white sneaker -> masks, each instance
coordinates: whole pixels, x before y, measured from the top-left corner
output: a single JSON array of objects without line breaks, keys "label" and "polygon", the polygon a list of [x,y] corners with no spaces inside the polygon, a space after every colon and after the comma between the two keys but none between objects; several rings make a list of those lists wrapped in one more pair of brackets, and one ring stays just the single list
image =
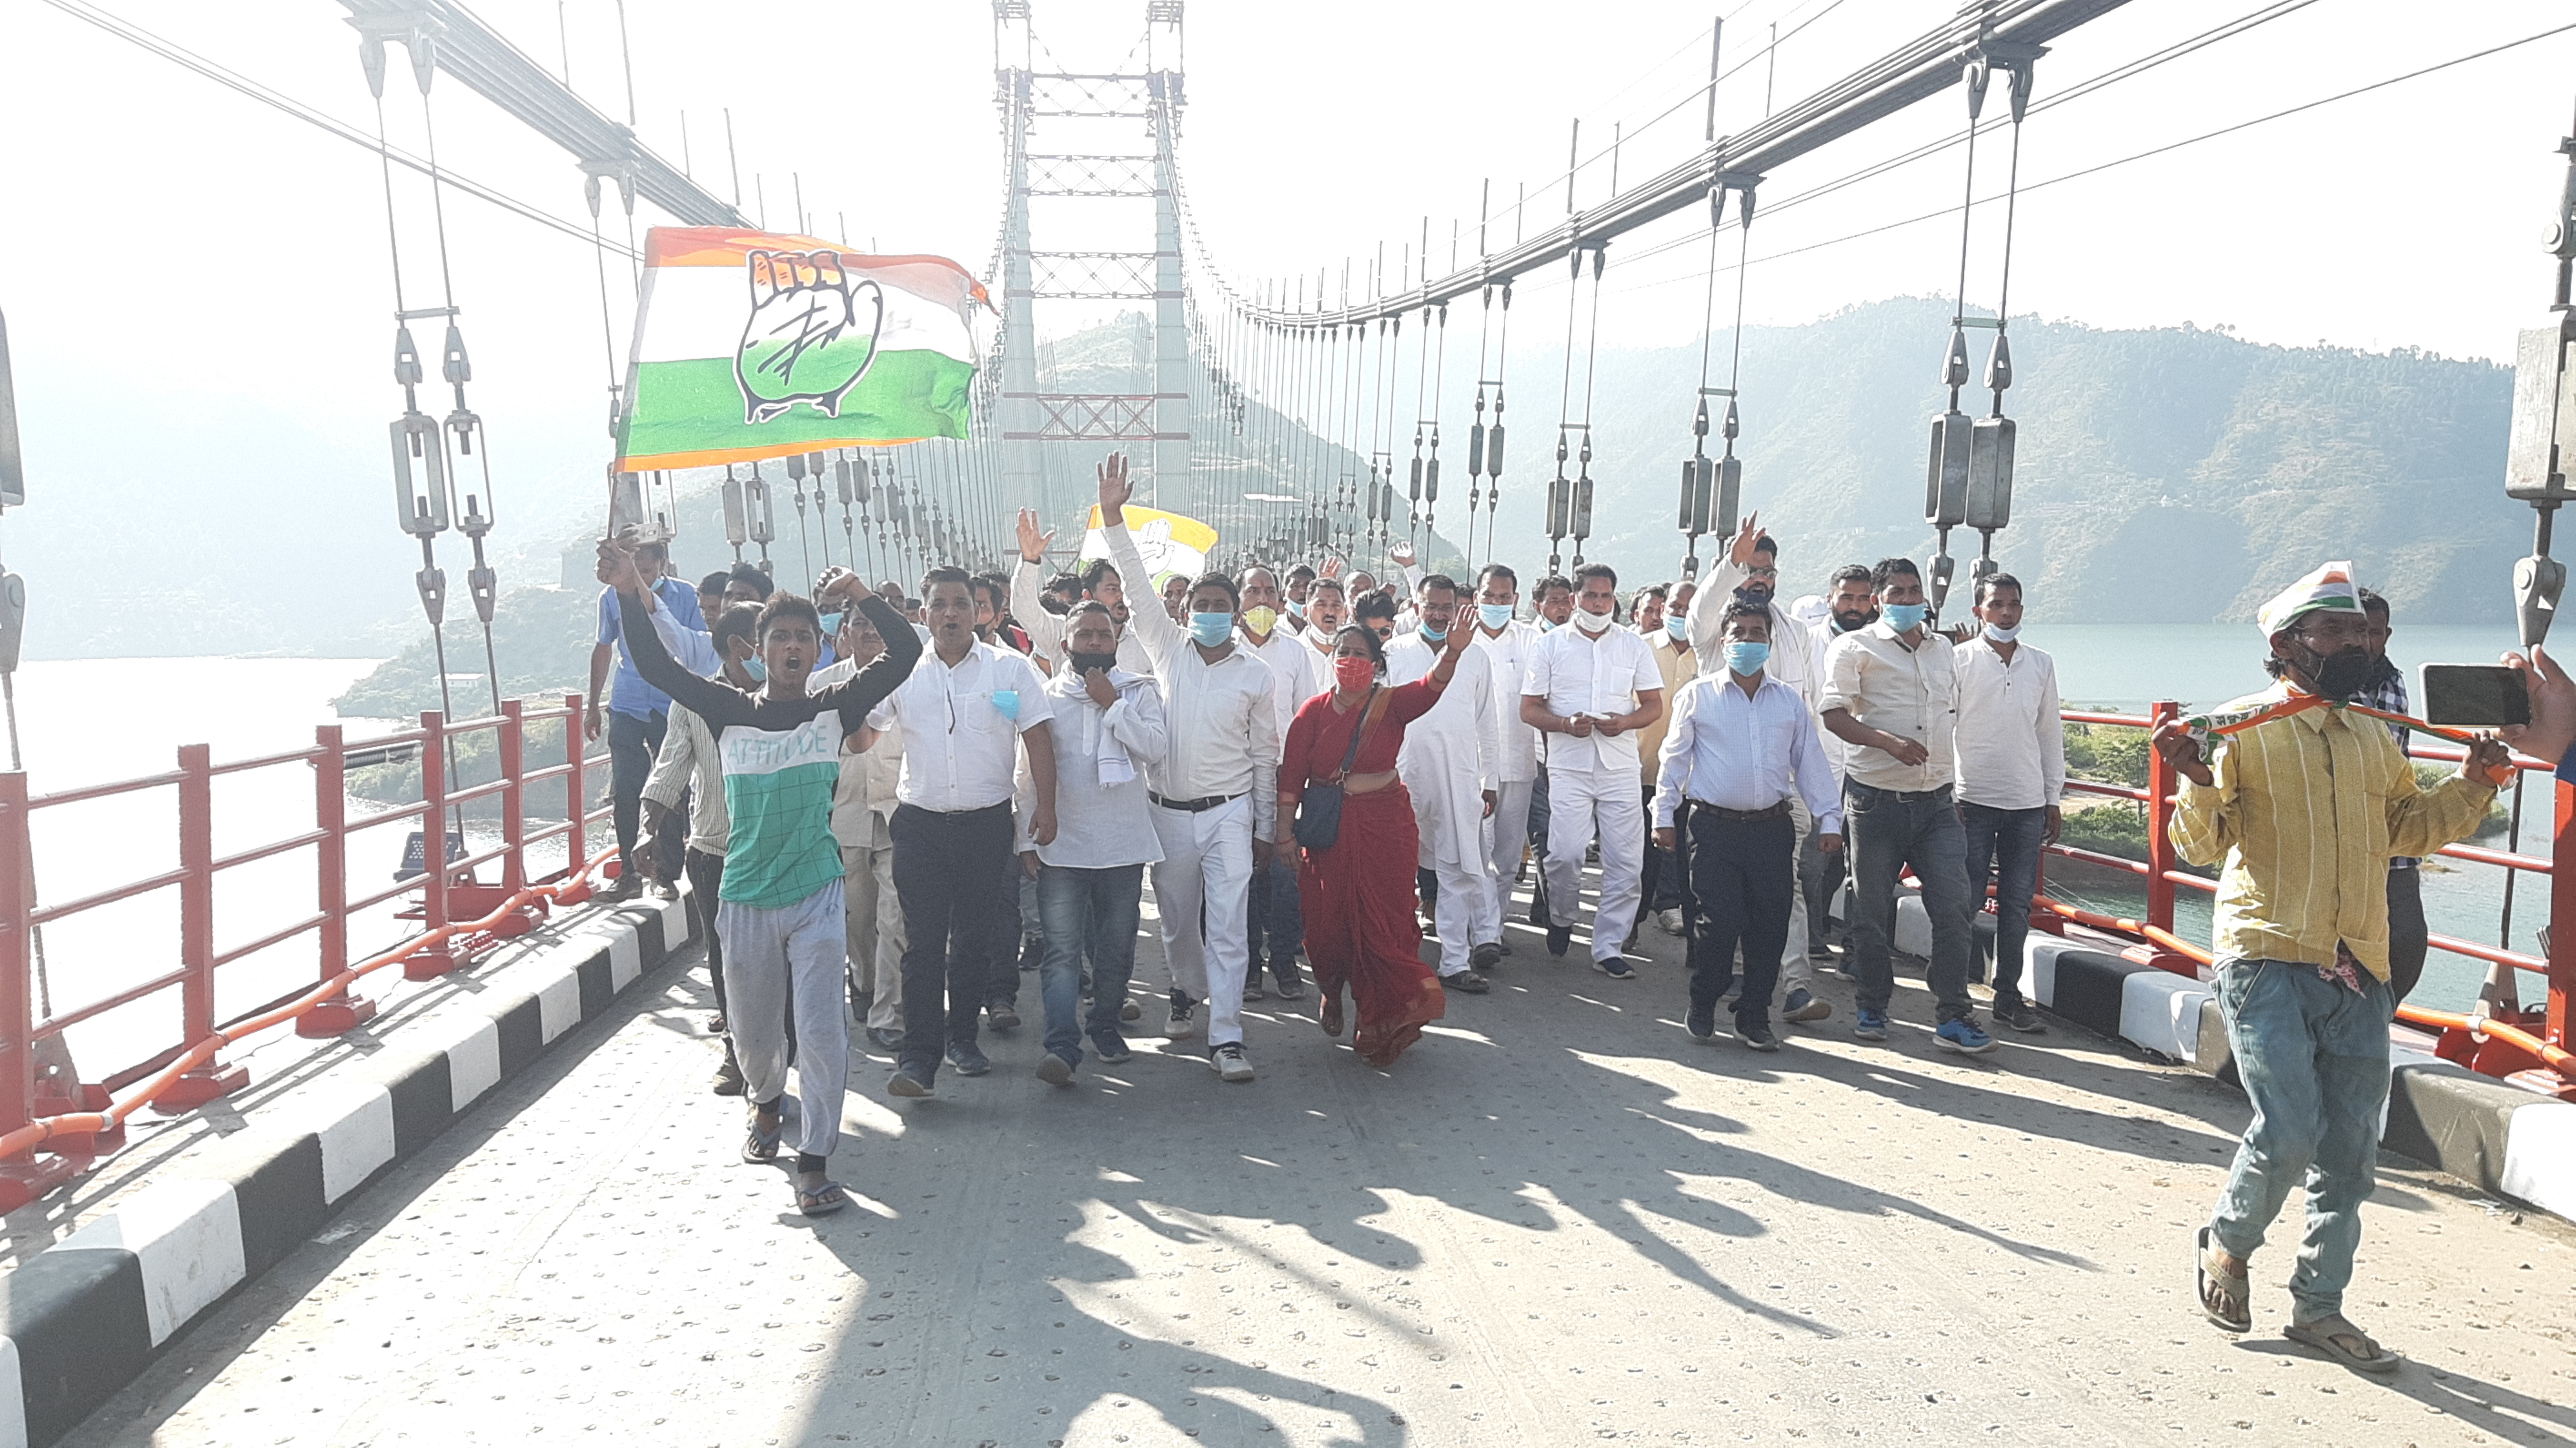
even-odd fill
[{"label": "white sneaker", "polygon": [[1199,1035],[1201,1027],[1195,1018],[1195,1004],[1175,1009],[1171,1012],[1167,1023],[1166,1038],[1175,1040],[1193,1038]]},{"label": "white sneaker", "polygon": [[1660,928],[1668,934],[1676,936],[1685,934],[1686,926],[1681,910],[1677,907],[1657,911],[1656,919]]},{"label": "white sneaker", "polygon": [[1234,1083],[1248,1082],[1254,1080],[1254,1070],[1241,1043],[1226,1043],[1216,1047],[1212,1055],[1212,1063],[1223,1081]]}]

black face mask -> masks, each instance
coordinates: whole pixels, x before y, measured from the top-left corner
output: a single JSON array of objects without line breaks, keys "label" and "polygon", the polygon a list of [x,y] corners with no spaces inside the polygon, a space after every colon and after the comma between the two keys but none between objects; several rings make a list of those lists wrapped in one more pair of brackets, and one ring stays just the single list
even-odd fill
[{"label": "black face mask", "polygon": [[1115,653],[1093,653],[1071,652],[1067,655],[1069,665],[1078,676],[1095,669],[1107,671],[1116,667],[1117,657]]},{"label": "black face mask", "polygon": [[1732,596],[1737,602],[1753,606],[1766,605],[1774,595],[1771,585],[1758,583],[1749,583],[1737,587],[1732,592]]},{"label": "black face mask", "polygon": [[1838,632],[1849,633],[1867,626],[1876,616],[1875,610],[1851,610],[1833,612],[1832,617]]},{"label": "black face mask", "polygon": [[2365,646],[2354,645],[2323,654],[2301,646],[2307,657],[2302,663],[2302,670],[2308,674],[2317,693],[2338,702],[2346,701],[2370,685],[2377,671],[2377,660]]}]

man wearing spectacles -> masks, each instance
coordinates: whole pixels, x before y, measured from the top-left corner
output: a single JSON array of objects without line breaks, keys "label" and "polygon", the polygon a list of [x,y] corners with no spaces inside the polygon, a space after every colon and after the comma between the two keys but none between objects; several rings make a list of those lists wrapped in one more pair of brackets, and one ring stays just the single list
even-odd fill
[{"label": "man wearing spectacles", "polygon": [[[1774,539],[1760,530],[1757,514],[1745,518],[1725,559],[1716,564],[1688,607],[1688,644],[1697,656],[1699,673],[1725,675],[1723,618],[1729,605],[1739,602],[1767,609],[1771,622],[1764,676],[1794,690],[1815,714],[1822,693],[1824,636],[1777,602],[1778,548]],[[1790,927],[1781,964],[1782,1019],[1810,1024],[1831,1016],[1831,1006],[1812,992],[1808,875],[1827,868],[1815,842],[1814,820],[1795,791],[1788,798],[1797,832],[1800,887],[1793,897]],[[1838,756],[1828,733],[1828,757]]]}]

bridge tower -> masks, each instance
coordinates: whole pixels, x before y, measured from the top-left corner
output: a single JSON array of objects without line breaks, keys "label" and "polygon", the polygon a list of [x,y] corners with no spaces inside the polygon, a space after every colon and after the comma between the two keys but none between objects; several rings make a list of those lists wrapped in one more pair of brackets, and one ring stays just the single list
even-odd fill
[{"label": "bridge tower", "polygon": [[[1183,0],[1148,0],[1142,70],[1108,73],[1041,68],[1028,0],[994,0],[997,107],[1002,111],[1008,181],[1000,259],[1003,324],[999,408],[1005,485],[1012,501],[1037,506],[1047,527],[1071,532],[1091,498],[1092,463],[1106,450],[1124,446],[1137,472],[1139,502],[1173,509],[1191,508],[1191,351],[1185,302],[1174,145],[1185,100],[1182,58]],[[1060,371],[1042,354],[1036,304],[1049,302],[1048,319],[1075,325],[1112,320],[1138,302],[1149,303],[1150,339],[1123,368],[1084,358]],[[1145,234],[1137,201],[1153,205],[1152,246],[1136,249]]]}]

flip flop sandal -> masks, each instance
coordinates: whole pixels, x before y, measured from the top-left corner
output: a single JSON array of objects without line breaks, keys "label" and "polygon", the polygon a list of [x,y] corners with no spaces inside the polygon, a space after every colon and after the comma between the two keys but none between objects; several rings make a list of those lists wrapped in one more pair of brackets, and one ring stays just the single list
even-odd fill
[{"label": "flip flop sandal", "polygon": [[1341,1001],[1337,998],[1328,998],[1320,1005],[1318,1021],[1321,1028],[1329,1037],[1339,1038],[1345,1029]]},{"label": "flip flop sandal", "polygon": [[781,1149],[783,1134],[783,1125],[765,1132],[758,1127],[755,1121],[746,1138],[741,1151],[742,1160],[750,1164],[767,1165],[775,1162]]},{"label": "flip flop sandal", "polygon": [[800,1188],[797,1192],[797,1204],[800,1214],[809,1217],[823,1216],[837,1212],[851,1204],[851,1199],[842,1184],[828,1182],[810,1191]]},{"label": "flip flop sandal", "polygon": [[2196,1275],[2198,1300],[2205,1316],[2214,1324],[2230,1332],[2242,1333],[2250,1331],[2250,1281],[2246,1275],[2222,1273],[2214,1264],[2216,1245],[2209,1227],[2202,1227],[2196,1235]]},{"label": "flip flop sandal", "polygon": [[[2343,1316],[2338,1314],[2306,1323],[2292,1323],[2285,1328],[2285,1337],[2315,1349],[2337,1362],[2355,1370],[2377,1374],[2393,1373],[2403,1361],[2401,1357],[2386,1350]],[[2358,1343],[2358,1348],[2347,1346],[2347,1342]]]}]

